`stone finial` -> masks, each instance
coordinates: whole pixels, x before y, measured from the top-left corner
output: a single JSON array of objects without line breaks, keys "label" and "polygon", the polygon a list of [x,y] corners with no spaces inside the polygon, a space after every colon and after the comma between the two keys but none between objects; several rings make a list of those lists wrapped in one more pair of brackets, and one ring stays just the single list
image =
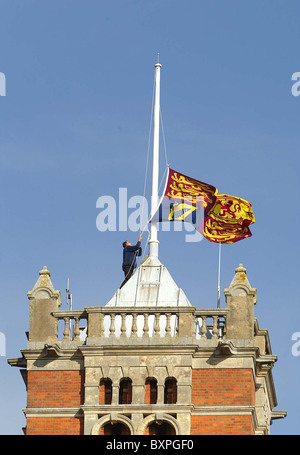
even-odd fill
[{"label": "stone finial", "polygon": [[239,268],[238,266],[235,270],[236,274],[238,272],[245,272],[246,274],[246,269],[247,268],[243,267],[243,264],[239,264]]},{"label": "stone finial", "polygon": [[48,271],[47,266],[44,266],[42,270],[39,271],[39,274],[42,275],[49,275],[50,278],[51,274],[49,270]]},{"label": "stone finial", "polygon": [[58,306],[62,305],[61,304],[61,298],[60,291],[55,290],[52,283],[50,278],[51,274],[47,267],[48,266],[44,266],[42,270],[39,271],[39,277],[37,281],[32,290],[27,293],[29,299],[34,298],[39,298],[37,299],[46,298],[53,298],[58,299]]}]

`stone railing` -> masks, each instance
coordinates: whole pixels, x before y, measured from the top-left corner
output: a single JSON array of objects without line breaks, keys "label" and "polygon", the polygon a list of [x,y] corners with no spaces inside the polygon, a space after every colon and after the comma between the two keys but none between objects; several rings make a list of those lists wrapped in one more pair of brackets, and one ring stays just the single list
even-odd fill
[{"label": "stone railing", "polygon": [[129,339],[152,339],[190,337],[197,340],[204,339],[223,339],[226,333],[226,321],[227,309],[197,309],[194,307],[87,307],[83,311],[75,310],[53,312],[52,314],[56,319],[64,321],[63,334],[63,340],[84,341],[87,337],[92,338],[120,340]]},{"label": "stone railing", "polygon": [[196,309],[195,314],[195,335],[197,339],[202,338],[202,339],[213,338],[224,338],[226,334],[226,318],[228,311],[227,309]]},{"label": "stone railing", "polygon": [[63,340],[74,341],[80,341],[81,337],[81,331],[84,330],[80,328],[80,321],[85,319],[85,327],[86,325],[87,315],[85,311],[77,310],[69,310],[65,311],[61,311],[53,312],[52,314],[58,321],[61,320],[64,322],[63,333]]},{"label": "stone railing", "polygon": [[[130,339],[135,340],[140,345],[146,338],[152,343],[159,342],[163,339],[179,340],[179,343],[201,342],[205,343],[209,339],[214,341],[225,337],[228,340],[242,340],[252,344],[255,335],[254,308],[257,299],[256,289],[251,287],[246,275],[246,270],[241,264],[235,271],[235,275],[229,287],[224,290],[226,307],[222,309],[198,309],[193,306],[184,305],[180,306],[119,306],[87,307],[80,310],[59,310],[61,303],[60,291],[55,290],[50,279],[50,272],[44,267],[32,291],[27,292],[30,302],[30,309],[28,343],[35,343],[54,342],[60,340],[79,341],[87,344],[91,341],[96,344],[123,344]],[[148,302],[146,295],[144,300],[135,300],[135,304],[141,301]],[[178,297],[176,302],[187,302]],[[116,298],[115,303],[120,303]],[[130,299],[129,304],[134,303]]]}]

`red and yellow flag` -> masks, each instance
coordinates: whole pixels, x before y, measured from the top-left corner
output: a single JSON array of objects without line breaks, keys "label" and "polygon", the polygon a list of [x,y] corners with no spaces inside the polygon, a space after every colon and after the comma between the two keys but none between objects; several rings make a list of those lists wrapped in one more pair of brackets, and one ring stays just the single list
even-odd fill
[{"label": "red and yellow flag", "polygon": [[[160,217],[159,221],[163,221],[167,219],[171,221],[179,220],[186,221],[193,223],[196,229],[209,241],[219,243],[233,243],[248,237],[253,236],[248,226],[256,221],[252,208],[252,204],[241,198],[224,194],[220,194],[214,186],[210,185],[169,169],[165,190],[163,198],[175,201],[170,205],[168,216]],[[196,213],[200,206],[204,211],[200,225],[195,223],[192,216],[188,216],[193,212]],[[176,210],[180,208],[180,215],[175,216]]]}]

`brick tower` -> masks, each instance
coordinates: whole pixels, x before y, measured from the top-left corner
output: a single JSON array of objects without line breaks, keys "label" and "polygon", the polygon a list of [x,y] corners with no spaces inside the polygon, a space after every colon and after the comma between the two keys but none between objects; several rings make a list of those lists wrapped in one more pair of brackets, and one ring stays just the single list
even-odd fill
[{"label": "brick tower", "polygon": [[39,434],[134,435],[269,434],[272,420],[284,417],[287,412],[274,410],[277,404],[271,369],[278,358],[272,354],[268,331],[260,328],[254,314],[256,299],[256,289],[251,287],[246,275],[246,270],[241,264],[236,270],[230,286],[225,290],[226,308],[200,309],[190,304],[183,291],[176,285],[168,271],[158,260],[148,257],[122,289],[118,290],[110,301],[104,306],[87,307],[80,310],[61,310],[60,292],[55,290],[46,267],[41,270],[37,283],[29,294],[29,327],[27,348],[21,351],[22,357],[8,360],[9,364],[20,368],[27,390],[27,405],[24,411],[27,422],[25,433],[29,435]]},{"label": "brick tower", "polygon": [[[229,287],[225,290],[226,308],[200,309],[191,305],[183,291],[176,284],[168,271],[158,258],[157,223],[154,218],[158,202],[160,96],[160,63],[155,63],[155,91],[152,170],[151,217],[149,253],[126,284],[103,306],[86,307],[81,310],[61,311],[60,292],[55,290],[50,279],[50,272],[44,267],[35,286],[28,294],[30,302],[28,344],[21,358],[9,359],[10,365],[20,367],[27,387],[26,434],[145,435],[244,434],[268,434],[272,419],[285,417],[286,412],[273,410],[277,403],[271,370],[277,357],[272,354],[267,330],[260,329],[254,314],[257,290],[250,286],[244,266],[239,266]],[[64,324],[62,340],[59,328],[60,320]]]}]

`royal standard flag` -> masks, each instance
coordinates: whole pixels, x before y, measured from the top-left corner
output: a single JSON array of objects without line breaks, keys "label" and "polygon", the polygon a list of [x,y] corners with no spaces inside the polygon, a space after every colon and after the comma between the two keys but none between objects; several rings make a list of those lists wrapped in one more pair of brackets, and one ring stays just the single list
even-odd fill
[{"label": "royal standard flag", "polygon": [[248,226],[256,221],[252,209],[252,204],[242,198],[218,193],[216,187],[194,179],[168,168],[168,175],[166,181],[166,185],[160,205],[152,221],[182,221],[191,223],[199,233],[200,232],[208,241],[219,243],[233,243],[243,239],[252,235]]}]

